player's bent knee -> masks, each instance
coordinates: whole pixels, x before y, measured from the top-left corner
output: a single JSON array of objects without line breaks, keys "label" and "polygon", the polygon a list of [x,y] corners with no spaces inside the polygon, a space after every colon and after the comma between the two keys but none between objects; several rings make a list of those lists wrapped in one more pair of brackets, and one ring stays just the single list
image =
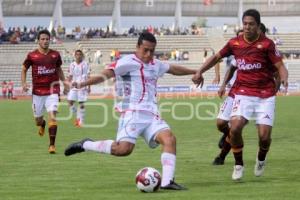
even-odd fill
[{"label": "player's bent knee", "polygon": [[228,127],[228,121],[223,120],[219,119],[217,119],[216,125],[219,131],[221,131],[225,128]]},{"label": "player's bent knee", "polygon": [[111,153],[116,156],[127,156],[131,154],[133,150],[135,145],[127,142],[119,142],[121,143],[116,143],[116,144],[112,146]]},{"label": "player's bent knee", "polygon": [[162,145],[167,146],[176,146],[176,137],[170,132],[172,131],[164,131],[160,133],[159,133],[156,138],[156,141]]}]

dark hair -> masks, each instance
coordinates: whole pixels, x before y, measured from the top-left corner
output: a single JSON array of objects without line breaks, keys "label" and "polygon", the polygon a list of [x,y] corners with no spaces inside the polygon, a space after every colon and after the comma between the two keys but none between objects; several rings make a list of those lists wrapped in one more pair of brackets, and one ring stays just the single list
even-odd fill
[{"label": "dark hair", "polygon": [[243,17],[249,16],[253,17],[258,25],[261,23],[260,19],[260,15],[259,11],[258,11],[255,9],[250,9],[246,10],[243,14],[242,20],[243,19],[245,18]]},{"label": "dark hair", "polygon": [[75,51],[75,53],[80,52],[83,56],[83,54],[82,50],[78,49]]},{"label": "dark hair", "polygon": [[265,34],[267,30],[265,25],[262,23],[261,22],[259,27],[261,31],[261,32]]},{"label": "dark hair", "polygon": [[38,41],[40,39],[40,35],[43,34],[45,34],[49,36],[50,39],[50,32],[48,30],[44,29],[44,30],[39,31],[37,37]]},{"label": "dark hair", "polygon": [[142,33],[141,33],[138,39],[137,45],[140,46],[142,44],[143,40],[149,41],[149,42],[157,44],[155,43],[157,43],[156,39],[154,35],[148,32],[144,32]]}]

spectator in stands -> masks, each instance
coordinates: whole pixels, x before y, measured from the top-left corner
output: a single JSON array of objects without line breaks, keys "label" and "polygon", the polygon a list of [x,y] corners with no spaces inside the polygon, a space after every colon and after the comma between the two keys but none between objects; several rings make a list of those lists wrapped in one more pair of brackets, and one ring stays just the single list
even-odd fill
[{"label": "spectator in stands", "polygon": [[9,99],[13,99],[14,84],[15,83],[11,80],[9,80],[8,83],[8,94],[7,98]]},{"label": "spectator in stands", "polygon": [[7,94],[8,86],[6,81],[5,80],[1,83],[2,91],[2,96],[5,100],[7,98]]},{"label": "spectator in stands", "polygon": [[100,49],[98,49],[94,54],[94,63],[100,64],[101,62],[102,53]]},{"label": "spectator in stands", "polygon": [[178,60],[182,60],[181,59],[180,51],[177,49],[175,49],[175,60],[180,61]]},{"label": "spectator in stands", "polygon": [[274,25],[272,29],[272,34],[275,35],[277,34],[277,29]]}]

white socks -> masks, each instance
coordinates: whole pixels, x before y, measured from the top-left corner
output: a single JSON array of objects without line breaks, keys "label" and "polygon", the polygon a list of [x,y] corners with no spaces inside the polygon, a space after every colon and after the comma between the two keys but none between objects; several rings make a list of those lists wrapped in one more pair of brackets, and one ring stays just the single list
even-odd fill
[{"label": "white socks", "polygon": [[161,155],[162,173],[162,180],[161,185],[162,187],[167,185],[171,182],[170,181],[174,179],[175,170],[176,162],[176,155],[169,153],[163,152]]},{"label": "white socks", "polygon": [[83,143],[83,146],[84,150],[93,151],[102,153],[107,154],[111,154],[111,149],[112,143],[115,141],[111,140],[105,140],[101,141],[94,141],[96,142],[91,141],[87,141]]},{"label": "white socks", "polygon": [[77,119],[81,120],[80,121],[80,124],[83,124],[84,123],[85,113],[85,108],[79,108],[79,111],[77,113]]}]

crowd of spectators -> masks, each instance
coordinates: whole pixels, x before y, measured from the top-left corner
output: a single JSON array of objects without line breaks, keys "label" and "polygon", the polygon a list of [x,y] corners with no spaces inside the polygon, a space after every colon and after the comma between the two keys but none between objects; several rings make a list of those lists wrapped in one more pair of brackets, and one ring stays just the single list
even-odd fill
[{"label": "crowd of spectators", "polygon": [[[194,25],[188,28],[178,29],[174,30],[173,28],[163,26],[159,27],[148,26],[146,27],[140,27],[138,28],[133,25],[129,29],[118,35],[113,31],[111,31],[109,26],[102,28],[87,28],[78,26],[71,30],[67,31],[65,27],[59,26],[51,30],[52,39],[54,43],[63,41],[68,40],[80,40],[94,38],[122,37],[131,37],[138,36],[142,32],[147,31],[152,33],[155,35],[199,35],[204,34],[204,30]],[[7,29],[0,28],[0,43],[6,43],[17,44],[21,42],[33,42],[36,40],[36,36],[39,31],[47,28],[41,26],[29,28],[25,26],[21,27],[10,27],[6,30]]]}]

